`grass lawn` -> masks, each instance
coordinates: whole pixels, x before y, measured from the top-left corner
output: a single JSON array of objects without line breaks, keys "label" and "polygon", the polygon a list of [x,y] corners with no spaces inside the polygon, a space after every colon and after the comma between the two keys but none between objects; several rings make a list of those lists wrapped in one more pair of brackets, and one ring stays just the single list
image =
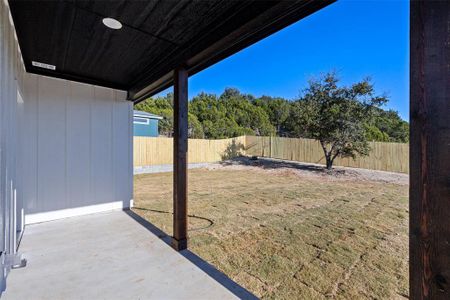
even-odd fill
[{"label": "grass lawn", "polygon": [[[408,296],[408,185],[364,180],[330,175],[320,176],[296,173],[286,168],[271,170],[245,167],[237,168],[219,167],[215,169],[197,169],[189,171],[189,221],[190,249],[258,297],[284,299],[321,299],[328,298],[351,299],[371,298],[386,299],[400,299]],[[170,213],[172,208],[172,173],[135,175],[135,211],[168,234],[172,233],[172,217]]]}]

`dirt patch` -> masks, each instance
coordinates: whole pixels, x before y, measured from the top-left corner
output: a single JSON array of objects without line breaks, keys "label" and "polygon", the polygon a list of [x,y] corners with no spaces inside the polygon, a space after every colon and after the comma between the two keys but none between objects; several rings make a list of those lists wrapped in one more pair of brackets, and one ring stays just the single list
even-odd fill
[{"label": "dirt patch", "polygon": [[362,169],[343,167],[335,167],[330,171],[325,169],[322,165],[289,161],[274,159],[263,158],[253,159],[245,157],[241,157],[232,160],[228,160],[223,162],[211,164],[204,168],[211,170],[223,169],[228,170],[250,170],[267,172],[276,175],[285,175],[290,174],[302,177],[314,177],[321,178],[325,180],[329,180],[372,181],[405,185],[409,184],[409,174]]}]

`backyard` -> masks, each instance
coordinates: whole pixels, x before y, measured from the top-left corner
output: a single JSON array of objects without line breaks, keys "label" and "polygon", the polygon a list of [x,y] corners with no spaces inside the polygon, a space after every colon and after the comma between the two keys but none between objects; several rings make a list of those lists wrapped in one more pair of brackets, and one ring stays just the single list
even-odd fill
[{"label": "backyard", "polygon": [[[337,168],[330,173],[313,165],[261,159],[257,160],[241,159],[219,164],[210,164],[207,168],[189,170],[189,225],[190,249],[235,281],[259,297],[285,299],[358,298],[399,299],[408,297],[408,175],[346,168]],[[172,235],[172,172],[164,173],[135,175],[134,211],[168,234]]]}]

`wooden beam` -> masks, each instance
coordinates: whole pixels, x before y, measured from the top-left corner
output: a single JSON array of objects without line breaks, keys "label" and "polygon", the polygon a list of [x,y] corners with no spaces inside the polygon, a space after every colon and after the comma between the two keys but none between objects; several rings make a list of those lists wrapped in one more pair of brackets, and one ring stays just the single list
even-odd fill
[{"label": "wooden beam", "polygon": [[410,299],[450,299],[450,1],[411,1],[410,62],[410,119],[411,123],[410,150]]},{"label": "wooden beam", "polygon": [[173,179],[173,207],[174,211],[173,226],[173,247],[179,251],[187,248],[187,161],[188,139],[188,75],[187,70],[183,68],[179,68],[174,71],[174,110],[173,157],[174,168]]}]

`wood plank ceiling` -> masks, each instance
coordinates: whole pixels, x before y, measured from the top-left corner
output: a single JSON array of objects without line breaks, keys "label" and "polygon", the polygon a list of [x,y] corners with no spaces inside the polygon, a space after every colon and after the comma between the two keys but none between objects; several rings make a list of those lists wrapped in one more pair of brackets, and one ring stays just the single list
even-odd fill
[{"label": "wood plank ceiling", "polygon": [[[172,84],[172,71],[179,66],[186,67],[191,75],[242,49],[333,2],[312,0],[286,1],[261,1],[199,0],[165,1],[161,0],[139,1],[120,0],[104,1],[91,0],[87,1],[9,0],[12,15],[27,72],[99,85],[128,91],[130,100],[138,101],[148,96],[158,92]],[[123,26],[119,31],[108,28],[101,22],[106,16],[119,20]],[[33,61],[55,66],[55,71],[31,65]]]}]

